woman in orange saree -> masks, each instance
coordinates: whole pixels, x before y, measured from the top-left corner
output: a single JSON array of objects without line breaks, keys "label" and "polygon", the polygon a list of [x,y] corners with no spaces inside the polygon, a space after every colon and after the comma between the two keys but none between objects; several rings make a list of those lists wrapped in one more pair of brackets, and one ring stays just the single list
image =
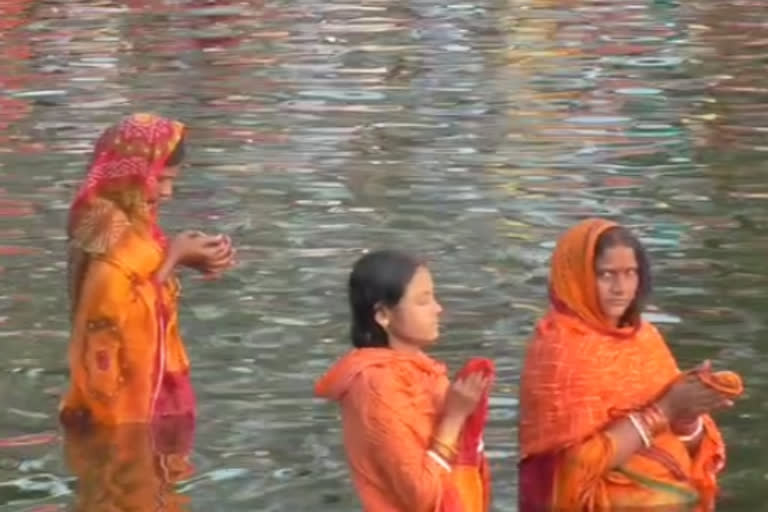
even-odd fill
[{"label": "woman in orange saree", "polygon": [[66,424],[105,424],[142,423],[166,416],[195,415],[195,398],[189,375],[189,362],[178,328],[177,302],[180,288],[173,271],[178,264],[192,266],[204,272],[216,274],[232,265],[233,252],[228,238],[208,236],[198,232],[184,232],[168,242],[157,222],[157,201],[170,198],[183,154],[184,124],[149,114],[136,114],[125,118],[105,131],[97,141],[88,173],[72,204],[68,224],[69,247],[68,256],[72,327],[69,349],[70,387],[60,406],[60,418]]},{"label": "woman in orange saree", "polygon": [[600,512],[604,511],[669,512],[687,511],[708,512],[713,510],[717,491],[717,475],[725,463],[724,442],[709,412],[728,406],[743,391],[740,377],[730,372],[713,372],[708,363],[688,372],[681,372],[659,331],[639,316],[650,287],[649,264],[642,245],[630,231],[607,220],[589,219],[568,230],[559,240],[551,261],[550,288],[551,308],[539,324],[527,352],[522,373],[519,436],[521,454],[519,499],[521,512]]},{"label": "woman in orange saree", "polygon": [[484,512],[490,509],[490,477],[483,451],[482,437],[487,417],[488,388],[495,371],[492,363],[485,359],[471,359],[451,385],[444,366],[422,351],[438,338],[441,307],[436,301],[430,272],[424,264],[407,255],[392,251],[377,251],[362,257],[355,265],[349,280],[349,295],[352,314],[352,341],[355,348],[336,362],[316,384],[316,395],[338,402],[341,407],[344,445],[354,484],[365,512]]}]

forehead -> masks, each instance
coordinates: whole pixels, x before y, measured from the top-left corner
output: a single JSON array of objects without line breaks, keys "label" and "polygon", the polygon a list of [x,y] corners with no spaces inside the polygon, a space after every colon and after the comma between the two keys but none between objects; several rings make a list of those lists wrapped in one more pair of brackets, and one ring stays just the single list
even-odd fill
[{"label": "forehead", "polygon": [[596,261],[596,266],[599,268],[637,267],[638,266],[634,248],[623,246],[615,246],[605,250]]},{"label": "forehead", "polygon": [[179,166],[172,166],[168,167],[164,167],[158,174],[158,178],[174,178],[178,177],[179,171]]},{"label": "forehead", "polygon": [[432,290],[433,282],[431,274],[427,268],[419,265],[407,287],[407,293],[418,293]]}]

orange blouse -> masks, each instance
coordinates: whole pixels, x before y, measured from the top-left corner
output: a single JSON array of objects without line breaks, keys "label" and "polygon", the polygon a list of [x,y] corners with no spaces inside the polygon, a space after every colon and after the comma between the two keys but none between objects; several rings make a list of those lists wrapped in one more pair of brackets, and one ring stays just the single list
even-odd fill
[{"label": "orange blouse", "polygon": [[94,256],[85,264],[78,293],[75,297],[69,353],[71,385],[61,404],[62,417],[83,416],[98,424],[116,424],[148,421],[159,415],[194,414],[194,396],[189,379],[189,361],[178,330],[177,302],[179,291],[178,282],[174,279],[161,286],[152,277],[163,261],[164,254],[158,243],[151,237],[131,228],[102,256]]}]

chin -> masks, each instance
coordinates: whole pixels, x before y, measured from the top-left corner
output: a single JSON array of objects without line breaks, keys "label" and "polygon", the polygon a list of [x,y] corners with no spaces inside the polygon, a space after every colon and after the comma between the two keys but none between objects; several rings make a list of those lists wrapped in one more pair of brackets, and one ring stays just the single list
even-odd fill
[{"label": "chin", "polygon": [[608,317],[612,319],[616,319],[616,321],[618,321],[623,318],[626,313],[628,309],[629,308],[615,308],[608,311],[608,315],[605,315]]},{"label": "chin", "polygon": [[439,334],[435,334],[435,335],[425,339],[422,343],[422,346],[427,347],[437,344],[437,343],[439,339]]}]

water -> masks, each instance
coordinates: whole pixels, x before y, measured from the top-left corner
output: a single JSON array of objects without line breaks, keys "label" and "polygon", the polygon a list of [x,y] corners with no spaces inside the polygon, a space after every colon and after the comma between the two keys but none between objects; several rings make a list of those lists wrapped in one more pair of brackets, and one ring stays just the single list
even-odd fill
[{"label": "water", "polygon": [[[760,344],[768,332],[765,317],[768,184],[764,178],[768,105],[763,73],[768,56],[768,5],[759,0],[689,1],[611,1],[483,0],[447,5],[443,1],[186,1],[0,0],[0,336],[5,356],[0,363],[0,436],[56,434],[56,402],[66,383],[67,324],[63,268],[65,211],[95,135],[120,114],[150,109],[183,119],[190,125],[190,166],[164,219],[168,229],[204,226],[231,234],[240,248],[241,267],[216,283],[185,279],[182,320],[201,404],[193,471],[178,487],[190,510],[264,511],[313,510],[352,511],[358,508],[345,468],[336,411],[311,397],[312,382],[346,347],[344,279],[351,264],[366,248],[393,246],[418,251],[431,259],[446,312],[443,338],[436,353],[454,369],[470,354],[494,356],[500,371],[487,442],[493,462],[495,510],[515,510],[516,386],[524,342],[545,305],[546,262],[557,232],[585,215],[606,215],[626,223],[641,233],[653,256],[657,282],[653,314],[684,367],[706,358],[743,374],[749,389],[747,399],[720,419],[730,449],[721,510],[753,512],[765,503],[768,370]],[[74,482],[56,438],[34,437],[26,445],[0,448],[0,511],[62,510],[74,503]]]}]

